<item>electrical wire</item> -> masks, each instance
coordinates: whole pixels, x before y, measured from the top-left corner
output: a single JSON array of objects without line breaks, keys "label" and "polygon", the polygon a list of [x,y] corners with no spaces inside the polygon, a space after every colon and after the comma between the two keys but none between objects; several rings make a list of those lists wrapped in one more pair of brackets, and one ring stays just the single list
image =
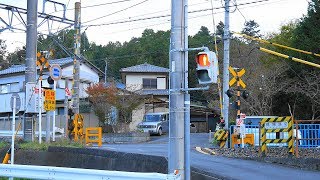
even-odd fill
[{"label": "electrical wire", "polygon": [[100,19],[116,14],[127,10],[134,7],[144,3],[150,0],[144,0],[140,2],[125,8],[111,13],[100,17],[96,18],[83,22],[83,24],[90,22],[95,21],[99,19]]},{"label": "electrical wire", "polygon": [[[90,27],[105,26],[119,24],[127,23],[132,22],[148,20],[153,19],[157,19],[165,17],[167,17],[171,16],[171,14],[167,14],[165,15],[153,16],[149,17],[134,19],[127,20],[121,21],[115,21],[107,23],[93,24],[85,25],[85,27]],[[270,1],[271,0],[257,0],[259,1],[254,1],[238,4],[236,5],[238,6],[242,6],[254,4]],[[207,11],[212,11],[212,8],[206,8],[207,9],[203,9],[190,11],[187,13],[195,13]],[[215,10],[220,9],[224,9],[224,6],[220,6],[222,7],[217,7],[213,8]],[[234,7],[234,5],[230,5],[229,7]]]},{"label": "electrical wire", "polygon": [[236,10],[238,10],[238,11],[244,19],[246,24],[247,21],[246,18],[240,10],[237,5],[237,1],[235,0],[233,0]]}]

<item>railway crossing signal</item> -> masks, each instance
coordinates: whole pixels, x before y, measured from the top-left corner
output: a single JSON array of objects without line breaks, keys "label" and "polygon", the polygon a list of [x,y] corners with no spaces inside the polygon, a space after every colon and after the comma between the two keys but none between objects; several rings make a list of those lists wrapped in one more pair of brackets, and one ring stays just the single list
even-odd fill
[{"label": "railway crossing signal", "polygon": [[197,72],[197,76],[199,84],[206,84],[217,83],[218,77],[218,61],[215,53],[211,51],[206,51],[202,52],[199,52],[196,57],[197,69],[196,67]]},{"label": "railway crossing signal", "polygon": [[228,68],[230,72],[233,76],[233,78],[229,81],[229,85],[230,87],[236,83],[238,81],[239,81],[239,85],[243,88],[245,89],[246,88],[246,84],[242,81],[241,77],[245,74],[245,69],[241,69],[241,70],[237,72],[230,66],[228,67],[230,68]]}]

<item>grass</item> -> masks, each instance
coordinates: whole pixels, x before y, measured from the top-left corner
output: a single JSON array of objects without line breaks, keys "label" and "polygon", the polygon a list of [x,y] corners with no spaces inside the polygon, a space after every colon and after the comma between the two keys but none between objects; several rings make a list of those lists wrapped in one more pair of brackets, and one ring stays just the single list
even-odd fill
[{"label": "grass", "polygon": [[71,141],[67,139],[61,139],[59,140],[54,141],[56,142],[52,142],[48,143],[44,142],[40,144],[37,142],[22,142],[18,144],[20,148],[20,149],[27,150],[45,151],[49,149],[48,148],[49,146],[66,147],[82,148],[86,146],[83,144],[84,143]]},{"label": "grass", "polygon": [[1,141],[0,144],[0,149],[5,147],[9,145],[10,144],[4,141]]}]

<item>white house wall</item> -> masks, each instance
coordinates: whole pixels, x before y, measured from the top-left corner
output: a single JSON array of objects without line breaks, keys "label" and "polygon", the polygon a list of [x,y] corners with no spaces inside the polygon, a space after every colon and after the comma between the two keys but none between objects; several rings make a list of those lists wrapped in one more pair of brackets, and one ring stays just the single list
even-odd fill
[{"label": "white house wall", "polygon": [[[11,92],[5,93],[0,93],[0,113],[2,113],[11,112],[10,101],[13,92],[19,92],[20,97],[23,104],[22,103],[20,111],[24,111],[25,107],[24,105],[25,101],[25,94],[26,93],[22,92],[25,88],[24,89],[25,74],[16,75],[12,74],[12,76],[2,77],[0,77],[0,85],[5,84],[9,84],[16,83],[20,84],[18,86],[14,86],[15,89],[12,89]],[[87,87],[88,87],[90,83],[95,83],[99,82],[99,77],[97,73],[85,64],[82,64],[80,68],[80,95],[79,93],[80,98],[88,97],[85,91]],[[57,85],[56,100],[63,100],[65,97],[65,89],[64,91],[65,85],[64,86],[65,81],[64,78],[67,77],[72,77],[73,68],[73,64],[62,69],[62,79],[57,82]],[[48,72],[44,73],[44,74],[42,83],[43,87],[49,87],[49,84],[47,82]],[[69,79],[68,84],[69,89],[71,92],[72,86],[72,79]]]},{"label": "white house wall", "polygon": [[[126,75],[126,87],[127,89],[132,91],[142,89],[143,81],[144,78],[157,79],[157,85],[158,89],[166,89],[166,76],[164,75],[151,75],[139,74],[136,74],[132,75]],[[164,80],[161,79],[165,78],[164,79]]]},{"label": "white house wall", "polygon": [[[99,77],[97,73],[88,66],[84,64],[81,64],[80,67],[80,79],[83,81],[87,81],[96,83],[99,82]],[[62,69],[62,76],[65,77],[73,77],[73,64]]]}]

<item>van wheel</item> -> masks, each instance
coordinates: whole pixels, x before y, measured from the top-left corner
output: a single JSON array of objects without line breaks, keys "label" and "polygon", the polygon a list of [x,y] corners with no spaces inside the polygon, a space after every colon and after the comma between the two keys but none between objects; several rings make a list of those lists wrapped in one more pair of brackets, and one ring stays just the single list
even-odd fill
[{"label": "van wheel", "polygon": [[159,128],[158,133],[159,137],[160,136],[163,134],[162,129],[163,128]]}]

